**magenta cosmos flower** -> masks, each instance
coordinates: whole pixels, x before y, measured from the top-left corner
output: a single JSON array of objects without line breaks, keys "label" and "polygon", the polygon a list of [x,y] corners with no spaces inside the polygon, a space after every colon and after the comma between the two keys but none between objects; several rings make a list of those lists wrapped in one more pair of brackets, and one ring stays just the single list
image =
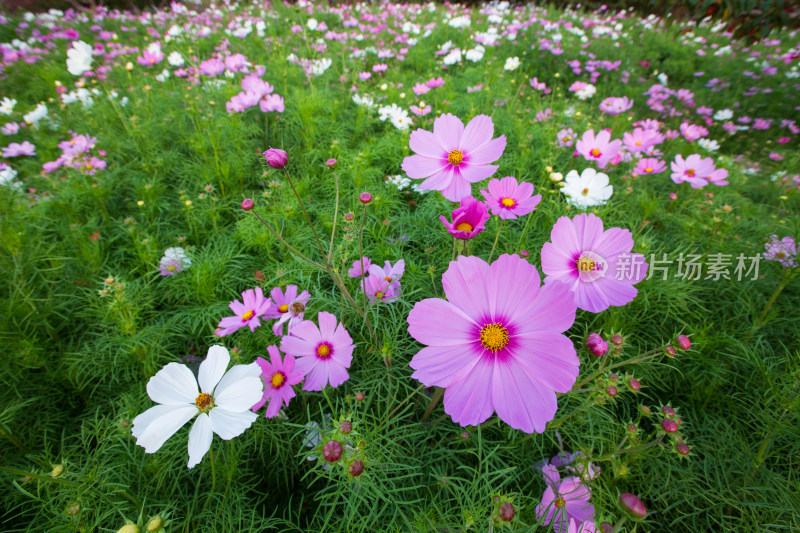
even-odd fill
[{"label": "magenta cosmos flower", "polygon": [[647,175],[660,173],[666,170],[666,164],[662,161],[656,158],[641,158],[632,172],[635,175]]},{"label": "magenta cosmos flower", "polygon": [[[567,477],[558,484],[548,485],[543,494],[541,503],[536,508],[537,517],[543,520],[544,525],[551,525],[556,533],[568,533],[571,521],[576,523],[573,527],[585,522],[591,522],[594,517],[594,506],[589,502],[591,494],[588,487],[584,485],[579,477]],[[574,531],[581,531],[577,527]]]},{"label": "magenta cosmos flower", "polygon": [[368,271],[371,264],[370,258],[363,256],[361,259],[357,260],[352,263],[352,267],[348,271],[348,276],[353,278],[357,278],[362,277],[368,275]]},{"label": "magenta cosmos flower", "polygon": [[409,146],[416,154],[405,158],[401,166],[411,179],[426,179],[418,187],[423,190],[439,190],[449,201],[458,202],[471,194],[471,183],[482,181],[495,173],[499,166],[489,164],[500,158],[506,146],[506,139],[504,135],[492,140],[494,128],[491,118],[486,115],[478,115],[471,120],[465,128],[461,120],[449,113],[440,116],[435,120],[433,132],[418,129],[411,133],[409,140]]},{"label": "magenta cosmos flower", "polygon": [[480,191],[492,213],[503,219],[514,219],[532,212],[538,205],[542,199],[541,195],[533,196],[534,186],[527,182],[518,182],[514,177],[508,176],[501,179],[493,179],[489,181],[487,188]]},{"label": "magenta cosmos flower", "polygon": [[596,137],[593,130],[587,130],[576,144],[576,149],[579,154],[583,155],[586,160],[596,162],[599,168],[604,168],[618,153],[621,147],[622,141],[618,139],[611,141],[611,133],[605,130],[600,131]]},{"label": "magenta cosmos flower", "polygon": [[485,223],[490,217],[487,206],[482,202],[470,196],[461,199],[460,206],[451,213],[452,223],[449,223],[444,216],[440,216],[441,221],[449,232],[454,238],[465,240],[472,239],[485,229]]},{"label": "magenta cosmos flower", "polygon": [[289,353],[282,361],[279,349],[275,346],[268,346],[267,350],[270,356],[270,362],[259,356],[255,361],[261,369],[261,378],[264,383],[264,390],[262,399],[252,407],[252,411],[257,411],[269,400],[269,404],[266,411],[266,418],[271,418],[276,416],[283,405],[288,406],[289,402],[295,395],[292,386],[301,382],[304,377],[303,372],[295,369],[295,357]]},{"label": "magenta cosmos flower", "polygon": [[242,293],[243,303],[236,300],[229,303],[229,306],[236,316],[231,317],[226,317],[221,320],[218,326],[217,335],[221,337],[232,333],[241,328],[246,326],[250,328],[252,332],[261,325],[259,317],[266,314],[271,302],[268,298],[265,298],[260,287],[253,289],[247,290]]},{"label": "magenta cosmos flower", "polygon": [[729,184],[726,180],[729,172],[725,169],[716,169],[712,158],[703,158],[698,154],[691,154],[685,159],[680,155],[676,155],[675,160],[671,164],[672,173],[671,178],[676,183],[688,182],[694,188],[700,188],[712,183],[716,185],[721,186]]},{"label": "magenta cosmos flower", "polygon": [[410,362],[414,377],[425,385],[445,388],[444,409],[461,426],[476,425],[488,419],[495,411],[504,422],[527,433],[542,432],[557,410],[556,392],[565,393],[571,389],[579,372],[579,363],[573,343],[563,334],[574,322],[576,307],[566,284],[554,283],[541,287],[539,274],[535,267],[516,255],[504,254],[490,265],[478,257],[460,257],[451,263],[441,279],[447,299],[431,298],[419,301],[408,315],[409,334],[427,347],[419,351]]},{"label": "magenta cosmos flower", "polygon": [[310,297],[309,291],[304,291],[298,295],[298,287],[295,285],[287,285],[285,293],[278,287],[273,288],[270,293],[271,299],[272,300],[266,312],[266,318],[271,319],[277,319],[277,321],[273,326],[273,332],[275,336],[283,336],[283,324],[288,321],[287,334],[291,334],[293,327],[303,321],[304,312],[306,304]]},{"label": "magenta cosmos flower", "polygon": [[318,313],[319,328],[312,321],[305,321],[297,325],[288,336],[282,338],[281,350],[296,357],[295,368],[306,376],[303,389],[309,391],[320,391],[327,385],[337,387],[349,378],[347,370],[351,364],[354,347],[351,337],[341,323],[337,323],[336,316],[326,312]]},{"label": "magenta cosmos flower", "polygon": [[545,284],[557,281],[566,283],[573,293],[577,307],[595,313],[602,311],[612,306],[622,306],[633,300],[638,292],[633,285],[645,278],[648,266],[641,254],[630,253],[634,244],[630,230],[613,227],[604,231],[602,220],[595,215],[583,213],[571,219],[565,216],[558,219],[551,232],[551,242],[546,242],[541,250],[542,270],[547,276]]}]

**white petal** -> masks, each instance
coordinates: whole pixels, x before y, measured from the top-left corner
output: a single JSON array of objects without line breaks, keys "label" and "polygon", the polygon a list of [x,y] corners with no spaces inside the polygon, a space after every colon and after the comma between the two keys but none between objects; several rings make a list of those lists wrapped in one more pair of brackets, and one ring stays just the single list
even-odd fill
[{"label": "white petal", "polygon": [[198,381],[203,392],[211,394],[218,383],[224,374],[230,360],[229,351],[221,345],[215,345],[210,348],[206,359],[200,364],[198,376]]},{"label": "white petal", "polygon": [[261,369],[255,362],[248,365],[236,365],[221,379],[214,392],[215,404],[232,412],[242,412],[249,409],[260,400],[263,394],[263,383],[260,377]]},{"label": "white petal", "polygon": [[196,380],[191,370],[183,364],[173,362],[166,365],[149,380],[147,386],[147,392],[151,399],[158,403],[168,405],[180,405],[193,404],[199,394]]},{"label": "white petal", "polygon": [[209,415],[212,431],[225,440],[229,440],[241,434],[252,425],[253,422],[257,419],[258,415],[249,410],[242,413],[233,413],[222,408],[218,407],[210,411]]},{"label": "white petal", "polygon": [[189,459],[188,466],[191,469],[199,463],[210,448],[213,436],[209,416],[205,413],[201,413],[193,425],[189,435],[188,446]]},{"label": "white petal", "polygon": [[136,443],[144,447],[146,453],[155,453],[163,444],[169,438],[198,412],[197,407],[193,405],[180,406],[170,405],[156,405],[133,419],[132,433],[137,439]]}]

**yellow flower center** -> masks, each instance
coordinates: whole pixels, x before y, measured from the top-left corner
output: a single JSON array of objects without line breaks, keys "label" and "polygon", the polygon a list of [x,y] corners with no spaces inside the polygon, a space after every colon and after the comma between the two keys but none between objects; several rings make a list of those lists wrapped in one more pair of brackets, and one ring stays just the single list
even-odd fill
[{"label": "yellow flower center", "polygon": [[457,149],[456,149],[449,152],[448,157],[448,161],[453,165],[458,166],[463,160],[463,152]]},{"label": "yellow flower center", "polygon": [[390,276],[386,276],[384,279],[385,281],[390,282],[392,281],[392,278]]},{"label": "yellow flower center", "polygon": [[599,157],[601,154],[600,150],[596,148],[590,151],[590,155],[594,157]]},{"label": "yellow flower center", "polygon": [[649,167],[648,167],[644,169],[645,173],[649,173],[653,172],[653,168]]},{"label": "yellow flower center", "polygon": [[276,372],[272,377],[270,381],[271,384],[274,388],[278,388],[285,382],[285,378],[284,374],[280,372]]},{"label": "yellow flower center", "polygon": [[565,501],[562,497],[559,496],[555,501],[554,504],[557,508],[563,507],[564,506],[566,502]]},{"label": "yellow flower center", "polygon": [[577,268],[581,272],[588,272],[596,270],[596,265],[595,261],[591,258],[586,256],[580,256],[576,263]]},{"label": "yellow flower center", "polygon": [[206,410],[213,406],[214,402],[214,398],[210,394],[204,393],[200,393],[197,397],[195,401],[196,406],[202,411]]},{"label": "yellow flower center", "polygon": [[581,193],[583,196],[587,196],[589,192],[589,190],[588,188],[584,188]]},{"label": "yellow flower center", "polygon": [[245,321],[250,320],[254,315],[255,314],[253,310],[249,310],[242,315],[242,320]]},{"label": "yellow flower center", "polygon": [[327,344],[322,344],[317,347],[316,353],[317,352],[318,357],[328,357],[330,354],[331,350],[330,346],[326,345]]},{"label": "yellow flower center", "polygon": [[501,200],[501,204],[506,207],[513,207],[516,203],[514,199],[510,198],[504,198]]},{"label": "yellow flower center", "polygon": [[641,146],[642,144],[641,140],[640,142],[639,140],[637,143],[636,141],[636,146]]},{"label": "yellow flower center", "polygon": [[776,257],[783,259],[786,255],[786,253],[781,251],[776,254]]},{"label": "yellow flower center", "polygon": [[167,268],[168,271],[174,272],[176,269],[175,265],[169,265]]},{"label": "yellow flower center", "polygon": [[693,169],[689,169],[685,171],[686,175],[690,177],[694,177],[695,175],[695,170]]},{"label": "yellow flower center", "polygon": [[473,226],[471,224],[464,222],[462,222],[456,226],[456,230],[460,231],[469,232],[473,230]]},{"label": "yellow flower center", "polygon": [[283,304],[278,307],[279,312],[284,313],[285,313],[288,311],[289,307],[289,305],[287,304]]},{"label": "yellow flower center", "polygon": [[484,326],[480,333],[480,341],[484,348],[494,353],[495,353],[504,348],[509,342],[508,330],[498,323],[484,325]]}]

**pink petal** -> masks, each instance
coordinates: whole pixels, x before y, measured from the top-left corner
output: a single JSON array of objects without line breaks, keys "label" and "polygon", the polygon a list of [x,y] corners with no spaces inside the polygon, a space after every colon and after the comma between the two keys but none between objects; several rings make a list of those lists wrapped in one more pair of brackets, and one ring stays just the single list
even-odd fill
[{"label": "pink petal", "polygon": [[434,129],[433,133],[440,145],[448,152],[458,148],[460,144],[461,138],[464,132],[464,126],[461,120],[449,113],[439,116],[434,122]]},{"label": "pink petal", "polygon": [[459,145],[462,150],[466,152],[471,152],[481,147],[492,139],[494,128],[492,120],[488,115],[476,115],[467,125]]},{"label": "pink petal", "polygon": [[449,387],[452,383],[462,380],[466,375],[478,362],[481,358],[481,353],[468,346],[459,345],[455,346],[428,346],[419,351],[410,361],[409,366],[416,371],[411,376],[427,386]]},{"label": "pink petal", "polygon": [[492,401],[492,377],[493,369],[492,358],[486,357],[481,357],[469,373],[461,380],[450,384],[446,389],[443,402],[445,412],[451,416],[453,421],[463,426],[480,424],[489,418],[495,410]]},{"label": "pink petal", "polygon": [[458,169],[463,179],[471,183],[475,183],[483,180],[493,175],[497,170],[500,167],[496,165],[476,165],[471,163],[459,165]]},{"label": "pink petal", "polygon": [[448,270],[442,275],[442,282],[446,296],[449,302],[469,316],[474,322],[480,322],[489,310],[489,304],[485,279],[489,271],[489,264],[477,257],[473,256],[465,257],[460,255],[456,261],[451,261]]},{"label": "pink petal", "polygon": [[471,195],[471,188],[470,183],[463,178],[458,172],[454,172],[452,179],[448,185],[440,190],[443,196],[447,199],[453,202],[459,202],[463,199]]},{"label": "pink petal", "polygon": [[475,340],[475,332],[478,325],[465,313],[448,301],[436,298],[429,298],[416,303],[414,307],[409,314],[407,320],[409,324],[408,331],[416,340],[425,345],[440,346],[460,346]]},{"label": "pink petal", "polygon": [[409,141],[409,145],[412,151],[426,157],[436,159],[440,159],[447,156],[448,150],[441,144],[433,133],[422,129],[418,129],[410,134]]},{"label": "pink petal", "polygon": [[503,135],[493,140],[481,147],[473,151],[466,152],[465,154],[468,158],[468,162],[472,165],[479,165],[488,164],[494,162],[502,156],[506,146],[506,137]]},{"label": "pink petal", "polygon": [[576,306],[568,284],[558,281],[554,281],[541,288],[531,306],[526,309],[524,313],[518,313],[516,324],[518,334],[546,331],[562,333],[569,329],[574,323],[576,312]]},{"label": "pink petal", "polygon": [[545,430],[546,423],[552,420],[557,409],[556,395],[554,391],[533,380],[526,369],[522,367],[512,358],[496,358],[494,366],[494,371],[492,379],[492,402],[500,418],[512,427],[530,434],[534,431],[541,433]]},{"label": "pink petal", "polygon": [[421,179],[426,178],[443,170],[449,168],[449,162],[445,159],[440,158],[436,159],[431,158],[421,155],[414,155],[405,157],[401,165],[402,170],[412,179]]},{"label": "pink petal", "polygon": [[534,379],[546,388],[556,392],[565,393],[571,390],[579,373],[579,360],[571,340],[564,335],[553,332],[536,332],[515,336],[512,357]]},{"label": "pink petal", "polygon": [[537,268],[516,255],[503,254],[490,267],[486,280],[486,290],[489,296],[489,313],[494,318],[504,317],[515,322],[533,303],[540,289],[541,282]]}]

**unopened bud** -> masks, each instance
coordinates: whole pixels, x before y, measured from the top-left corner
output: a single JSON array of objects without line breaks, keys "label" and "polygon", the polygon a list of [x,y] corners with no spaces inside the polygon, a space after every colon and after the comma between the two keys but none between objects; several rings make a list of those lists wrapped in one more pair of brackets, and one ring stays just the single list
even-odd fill
[{"label": "unopened bud", "polygon": [[561,182],[564,178],[562,173],[556,172],[552,172],[554,173],[550,173],[549,178],[552,182],[556,183]]},{"label": "unopened bud", "polygon": [[641,384],[638,379],[634,378],[630,378],[628,381],[629,388],[634,391],[639,391],[641,388]]},{"label": "unopened bud", "polygon": [[618,346],[622,345],[624,341],[621,335],[617,334],[613,334],[610,339],[613,344]]},{"label": "unopened bud", "polygon": [[632,424],[627,424],[626,427],[627,431],[632,432],[630,433],[635,433],[638,431],[638,427],[634,424],[630,423]]},{"label": "unopened bud", "polygon": [[64,470],[64,466],[60,464],[54,466],[51,472],[51,477],[56,478],[63,474]]},{"label": "unopened bud", "polygon": [[664,431],[668,433],[673,433],[677,432],[678,428],[677,422],[671,419],[666,419],[661,422],[661,426]]},{"label": "unopened bud", "polygon": [[349,212],[345,214],[344,217],[346,221],[352,221],[354,218],[354,214],[351,212]]},{"label": "unopened bud", "polygon": [[619,381],[619,377],[616,373],[613,373],[609,374],[609,380],[614,383],[618,382]]},{"label": "unopened bud", "polygon": [[131,523],[123,526],[116,532],[118,533],[140,533],[140,528],[135,524]]},{"label": "unopened bud", "polygon": [[128,72],[129,71],[133,70],[134,66],[132,62],[127,62],[125,66],[125,68]]},{"label": "unopened bud", "polygon": [[151,533],[156,531],[161,528],[163,524],[163,518],[159,515],[154,516],[156,517],[151,518],[146,527],[146,531]]},{"label": "unopened bud", "polygon": [[649,407],[645,405],[641,405],[639,409],[642,415],[645,416],[650,416],[652,413],[652,411]]},{"label": "unopened bud", "polygon": [[362,474],[364,470],[364,465],[361,460],[357,460],[349,465],[348,470],[351,476],[356,477]]},{"label": "unopened bud", "polygon": [[529,257],[529,252],[526,250],[520,250],[520,252],[519,252],[521,257],[525,258]]},{"label": "unopened bud", "polygon": [[616,387],[612,385],[609,385],[606,389],[606,393],[610,396],[612,397],[616,397],[618,393],[618,391]]},{"label": "unopened bud", "polygon": [[247,198],[242,201],[241,206],[243,210],[248,211],[252,210],[254,207],[254,202],[251,198]]},{"label": "unopened bud", "polygon": [[600,528],[603,533],[613,533],[614,531],[614,527],[611,523],[607,522],[603,522],[600,524]]},{"label": "unopened bud", "polygon": [[339,424],[338,428],[341,433],[345,434],[349,434],[352,430],[353,429],[352,422],[348,420],[344,420],[339,423]]},{"label": "unopened bud", "polygon": [[76,503],[73,503],[67,507],[66,512],[68,515],[73,516],[79,513],[81,509],[81,505],[79,503],[75,502]]},{"label": "unopened bud", "polygon": [[679,335],[676,340],[679,347],[683,350],[687,350],[691,348],[691,342],[689,338],[685,335]]},{"label": "unopened bud", "polygon": [[636,520],[642,519],[647,515],[647,511],[641,500],[635,495],[628,493],[620,493],[619,501],[625,512],[632,518]]},{"label": "unopened bud", "polygon": [[257,280],[262,281],[266,278],[265,277],[264,273],[259,270],[256,270],[254,274],[254,276]]},{"label": "unopened bud", "polygon": [[675,413],[675,409],[668,405],[666,405],[661,408],[662,413],[670,417],[675,416],[676,412]]},{"label": "unopened bud", "polygon": [[587,337],[586,344],[592,354],[598,357],[603,356],[608,350],[608,343],[602,339],[600,335],[596,333],[592,333]]},{"label": "unopened bud", "polygon": [[361,401],[363,401],[365,396],[364,395],[362,392],[358,392],[357,394],[356,392],[356,400],[360,402]]},{"label": "unopened bud", "polygon": [[330,462],[334,462],[338,461],[341,457],[343,452],[343,446],[337,441],[333,440],[327,442],[323,447],[323,456],[326,461]]},{"label": "unopened bud", "polygon": [[271,148],[262,153],[266,159],[268,165],[274,168],[278,169],[283,168],[287,164],[288,160],[288,154],[284,150],[273,148]]},{"label": "unopened bud", "polygon": [[677,453],[683,456],[687,456],[690,452],[690,448],[686,443],[682,442],[677,442],[675,450],[676,449]]},{"label": "unopened bud", "polygon": [[677,353],[675,348],[672,346],[667,346],[665,349],[666,354],[671,357],[674,357],[676,354]]},{"label": "unopened bud", "polygon": [[359,201],[365,205],[369,204],[372,200],[372,195],[368,192],[362,192],[359,196]]},{"label": "unopened bud", "polygon": [[501,520],[507,522],[511,522],[515,515],[515,508],[511,502],[505,502],[499,506],[499,516]]},{"label": "unopened bud", "polygon": [[327,160],[325,164],[329,167],[335,166],[337,162],[337,160],[333,158],[331,158]]}]

